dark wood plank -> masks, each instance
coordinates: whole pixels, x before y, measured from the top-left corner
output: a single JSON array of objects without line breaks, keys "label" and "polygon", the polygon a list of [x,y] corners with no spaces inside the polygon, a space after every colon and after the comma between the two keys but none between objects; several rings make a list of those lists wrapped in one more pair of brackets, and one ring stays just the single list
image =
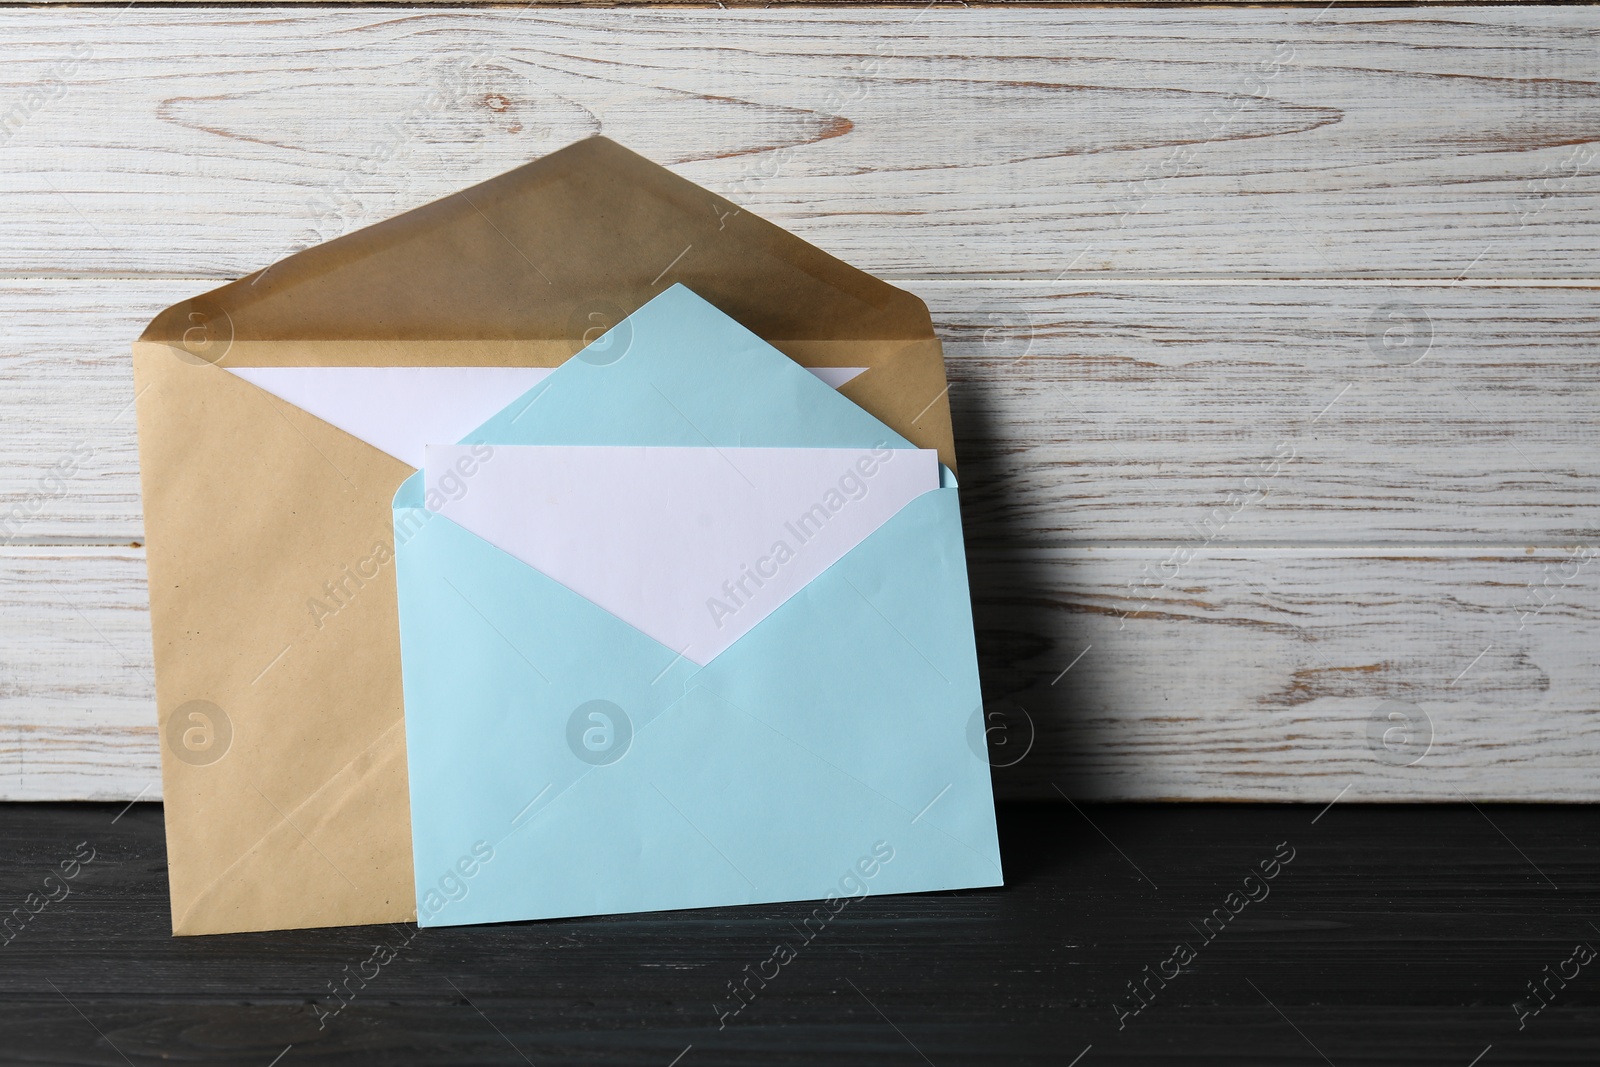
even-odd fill
[{"label": "dark wood plank", "polygon": [[[1215,1064],[1451,1064],[1511,1064],[1592,1064],[1600,1054],[1600,961],[1581,970],[1521,1030],[1511,1002],[1529,998],[1524,984],[1564,965],[1576,943],[1599,944],[1600,808],[1331,806],[1006,806],[1001,808],[1006,890],[865,899],[848,906],[807,944],[795,930],[812,909],[801,904],[425,931],[405,926],[178,939],[168,937],[161,810],[155,805],[38,805],[0,806],[0,903],[16,905],[84,841],[95,853],[60,901],[46,905],[0,951],[0,1060],[23,1064],[207,1063],[259,1067],[330,1063],[485,1064],[758,1064],[1057,1064],[1150,1063]],[[731,1006],[726,984],[767,960],[779,942],[798,952],[724,1027],[713,1005]],[[1294,854],[1209,942],[1195,929],[1260,863]],[[1159,967],[1185,941],[1197,958],[1135,1015],[1127,985]],[[328,985],[361,968],[380,943],[399,951],[322,1029],[318,1014],[338,1005]]]}]

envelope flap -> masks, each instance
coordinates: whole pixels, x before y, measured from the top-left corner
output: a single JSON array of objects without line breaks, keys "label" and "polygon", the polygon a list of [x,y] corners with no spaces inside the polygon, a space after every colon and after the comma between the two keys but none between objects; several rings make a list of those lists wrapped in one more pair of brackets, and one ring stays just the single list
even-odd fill
[{"label": "envelope flap", "polygon": [[[605,138],[594,137],[402,215],[291,255],[256,274],[169,308],[150,323],[141,340],[177,345],[196,327],[194,313],[227,323],[234,365],[272,365],[292,359],[281,342],[527,341],[580,339],[599,322],[608,326],[675,281],[686,281],[762,336],[777,339],[931,339],[932,327],[923,303]],[[384,356],[357,346],[327,360],[362,365]]]},{"label": "envelope flap", "polygon": [[674,283],[683,281],[790,357],[813,367],[871,367],[843,391],[920,447],[937,449],[946,466],[956,466],[941,351],[926,306],[918,297],[874,278],[751,213],[604,138],[594,137],[397,217],[290,255],[264,270],[164,310],[148,325],[139,342],[231,367],[326,366],[558,366],[598,335]]},{"label": "envelope flap", "polygon": [[680,284],[655,297],[465,438],[462,443],[541,445],[672,445],[692,447],[774,447],[910,448],[912,443],[881,420],[826,384],[688,287]]}]

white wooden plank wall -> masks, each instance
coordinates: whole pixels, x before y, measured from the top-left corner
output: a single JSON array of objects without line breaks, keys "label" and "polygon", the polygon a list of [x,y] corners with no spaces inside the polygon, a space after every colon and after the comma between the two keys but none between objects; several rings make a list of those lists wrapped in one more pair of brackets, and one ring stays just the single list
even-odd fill
[{"label": "white wooden plank wall", "polygon": [[996,778],[1003,795],[1166,798],[1357,799],[1600,799],[1600,451],[1593,434],[1600,391],[1600,10],[1592,7],[1281,9],[1066,8],[500,9],[254,7],[0,10],[0,560],[0,798],[159,796],[127,343],[160,307],[306,246],[488,177],[589,133],[604,132],[927,299],[947,345],[989,709],[1008,740]]}]

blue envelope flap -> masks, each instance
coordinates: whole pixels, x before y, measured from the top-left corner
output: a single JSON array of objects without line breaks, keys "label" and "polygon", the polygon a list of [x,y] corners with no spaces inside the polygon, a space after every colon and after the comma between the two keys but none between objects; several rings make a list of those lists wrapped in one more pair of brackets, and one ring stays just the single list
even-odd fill
[{"label": "blue envelope flap", "polygon": [[665,445],[693,447],[914,447],[910,442],[680,283],[655,297],[468,436],[461,443],[518,444]]}]

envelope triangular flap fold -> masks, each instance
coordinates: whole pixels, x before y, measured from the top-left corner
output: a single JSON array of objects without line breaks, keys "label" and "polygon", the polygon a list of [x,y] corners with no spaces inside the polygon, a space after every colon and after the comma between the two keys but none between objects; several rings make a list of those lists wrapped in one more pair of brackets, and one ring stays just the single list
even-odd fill
[{"label": "envelope triangular flap fold", "polygon": [[178,339],[194,326],[185,311],[202,304],[228,312],[236,344],[248,347],[257,341],[366,342],[557,339],[580,336],[597,322],[585,314],[603,305],[632,311],[676,280],[689,284],[762,335],[782,340],[833,341],[843,338],[921,339],[931,327],[921,300],[837,259],[763,219],[603,137],[594,137],[378,224],[306,249],[256,274],[170,309],[152,323],[145,340]]},{"label": "envelope triangular flap fold", "polygon": [[594,336],[674,283],[683,281],[788,355],[809,367],[871,367],[847,385],[852,397],[921,447],[938,448],[943,464],[955,467],[942,362],[926,307],[917,296],[895,288],[605,138],[596,137],[371,227],[308,248],[242,280],[173,306],[153,320],[141,339],[228,366],[558,365]]},{"label": "envelope triangular flap fold", "polygon": [[835,391],[688,286],[674,284],[463,439],[463,443],[539,445],[659,445],[765,448],[803,447],[914,448],[912,442],[841,393]]}]

